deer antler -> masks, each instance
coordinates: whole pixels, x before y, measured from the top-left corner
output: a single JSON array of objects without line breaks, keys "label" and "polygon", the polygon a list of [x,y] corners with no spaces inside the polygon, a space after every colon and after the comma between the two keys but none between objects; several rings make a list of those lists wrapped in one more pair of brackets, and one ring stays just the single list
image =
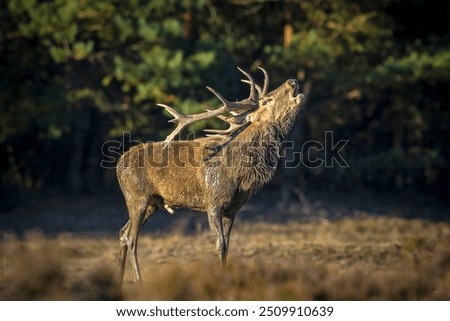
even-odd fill
[{"label": "deer antler", "polygon": [[243,70],[239,67],[238,66],[238,70],[242,73],[250,80],[246,81],[246,80],[243,81],[250,84],[250,94],[248,98],[248,100],[252,100],[253,101],[257,99],[256,95],[255,86],[255,82],[252,76],[248,73]]},{"label": "deer antler", "polygon": [[[259,99],[263,98],[267,93],[269,85],[269,76],[266,70],[261,67],[257,67],[263,72],[264,76],[264,83],[263,88],[262,88],[256,84],[255,83],[255,87],[259,95]],[[251,80],[240,80],[243,82],[252,85]],[[247,73],[244,73],[241,69],[241,73],[242,71],[247,77]]]},{"label": "deer antler", "polygon": [[[268,86],[268,77],[267,73],[264,69],[260,68],[264,73],[265,77],[263,90],[257,85],[250,74],[238,67],[239,71],[245,75],[249,80],[242,80],[250,85],[250,93],[248,98],[238,102],[231,102],[226,99],[218,92],[214,89],[207,86],[206,88],[216,96],[223,104],[220,108],[213,110],[208,110],[202,113],[190,115],[185,115],[164,104],[156,104],[161,107],[162,107],[174,117],[174,118],[168,121],[177,123],[177,127],[166,138],[164,142],[166,145],[171,142],[180,131],[188,125],[199,121],[211,118],[216,117],[226,122],[230,125],[228,129],[224,130],[205,130],[205,132],[212,133],[206,136],[219,135],[227,135],[231,136],[249,124],[249,119],[247,116],[257,108],[258,108],[258,100],[266,94]],[[222,116],[225,114],[230,114],[230,117]],[[255,96],[258,91],[259,97]]]},{"label": "deer antler", "polygon": [[258,69],[259,69],[263,72],[264,76],[264,83],[262,93],[260,93],[260,98],[266,96],[269,86],[269,79],[270,79],[268,74],[266,70],[261,67],[258,67]]},{"label": "deer antler", "polygon": [[244,128],[250,123],[247,117],[251,112],[252,111],[247,111],[240,114],[234,115],[232,117],[218,116],[216,117],[229,124],[229,128],[224,130],[208,129],[203,130],[208,133],[211,133],[206,135],[207,136],[226,135],[231,136],[233,135]]}]

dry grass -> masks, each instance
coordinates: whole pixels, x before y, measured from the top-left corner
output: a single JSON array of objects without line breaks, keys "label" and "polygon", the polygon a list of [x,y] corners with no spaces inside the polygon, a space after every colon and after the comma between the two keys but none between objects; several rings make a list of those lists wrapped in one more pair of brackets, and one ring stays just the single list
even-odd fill
[{"label": "dry grass", "polygon": [[139,256],[145,284],[141,287],[131,284],[131,269],[127,266],[126,282],[122,289],[113,280],[119,241],[113,238],[82,237],[66,234],[50,237],[37,233],[29,233],[22,238],[4,234],[0,250],[0,300],[102,300],[107,299],[146,300],[450,300],[450,223],[380,217],[379,218],[345,219],[334,222],[327,221],[303,223],[270,224],[266,223],[240,223],[233,232],[228,267],[222,271],[215,259],[213,243],[207,232],[191,235],[179,232],[174,232],[159,236],[148,234],[141,235]]}]

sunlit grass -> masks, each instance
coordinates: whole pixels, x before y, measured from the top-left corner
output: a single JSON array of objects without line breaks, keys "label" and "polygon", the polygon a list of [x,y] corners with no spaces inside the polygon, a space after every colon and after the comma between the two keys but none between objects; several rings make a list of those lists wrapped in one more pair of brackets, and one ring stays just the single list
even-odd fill
[{"label": "sunlit grass", "polygon": [[4,300],[66,300],[70,299],[99,300],[105,299],[148,300],[450,300],[450,224],[439,222],[379,217],[381,218],[347,219],[334,222],[326,221],[303,223],[292,222],[284,224],[268,223],[240,223],[233,232],[228,266],[224,269],[220,268],[215,256],[213,243],[208,233],[186,234],[180,230],[162,235],[142,234],[139,245],[139,255],[144,282],[142,286],[134,286],[131,271],[128,265],[123,288],[114,282],[118,248],[118,240],[111,238],[82,237],[66,234],[50,237],[34,232],[19,239],[12,235],[3,235],[0,251],[0,298]]}]

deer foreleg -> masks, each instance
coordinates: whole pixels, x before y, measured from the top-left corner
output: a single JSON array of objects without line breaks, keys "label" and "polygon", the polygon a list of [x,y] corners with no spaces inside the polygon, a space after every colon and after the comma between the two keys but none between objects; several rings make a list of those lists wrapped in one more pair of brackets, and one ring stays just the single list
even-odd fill
[{"label": "deer foreleg", "polygon": [[131,264],[135,277],[136,284],[137,283],[142,283],[141,278],[138,261],[137,256],[137,247],[140,225],[141,224],[135,224],[138,222],[132,222],[130,227],[130,231],[129,236],[127,240],[127,245],[130,252],[130,256]]},{"label": "deer foreleg", "polygon": [[235,213],[225,213],[225,214],[222,219],[224,234],[226,248],[224,256],[224,263],[226,263],[229,246],[231,232],[235,216]]},{"label": "deer foreleg", "polygon": [[208,219],[211,230],[216,240],[216,249],[218,254],[219,260],[222,266],[225,265],[227,250],[227,246],[224,234],[222,219],[222,212],[217,210],[208,211]]}]

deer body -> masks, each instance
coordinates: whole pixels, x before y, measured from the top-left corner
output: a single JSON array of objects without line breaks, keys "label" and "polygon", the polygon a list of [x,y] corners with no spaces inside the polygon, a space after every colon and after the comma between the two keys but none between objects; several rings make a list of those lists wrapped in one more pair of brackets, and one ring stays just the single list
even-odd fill
[{"label": "deer body", "polygon": [[[256,192],[273,177],[276,167],[282,138],[292,126],[304,96],[298,93],[298,85],[296,80],[289,80],[277,89],[267,94],[268,76],[264,70],[266,78],[263,90],[259,88],[248,74],[244,73],[250,79],[251,93],[249,99],[236,103],[230,103],[210,88],[224,104],[223,108],[231,106],[236,110],[244,106],[248,110],[242,113],[231,112],[238,120],[231,123],[229,135],[222,135],[222,131],[217,131],[218,135],[186,141],[173,141],[173,132],[164,142],[148,143],[133,147],[121,157],[117,165],[117,176],[125,199],[129,214],[129,220],[120,231],[119,280],[123,279],[127,253],[129,251],[136,282],[141,281],[137,255],[137,242],[140,228],[157,209],[163,209],[172,214],[176,208],[186,208],[206,212],[211,230],[215,236],[218,255],[221,263],[225,264],[228,250],[230,235],[236,212],[243,206],[250,196]],[[181,115],[166,106],[161,105],[178,118],[180,116],[179,124],[194,115]],[[217,110],[208,111],[216,117]],[[256,99],[256,89],[261,96]],[[204,117],[211,115],[206,112]]]}]

